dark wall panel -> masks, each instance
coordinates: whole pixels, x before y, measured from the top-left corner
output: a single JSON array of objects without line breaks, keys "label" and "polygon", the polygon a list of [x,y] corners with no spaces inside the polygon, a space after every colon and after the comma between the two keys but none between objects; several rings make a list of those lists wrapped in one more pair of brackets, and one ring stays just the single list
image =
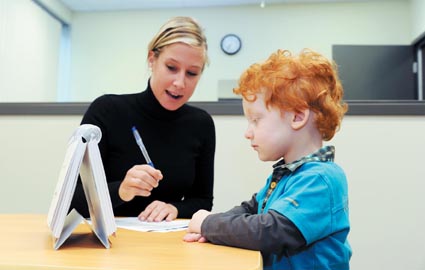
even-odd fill
[{"label": "dark wall panel", "polygon": [[396,45],[392,46],[348,45],[334,45],[332,49],[333,58],[339,68],[339,72],[345,92],[345,100],[417,100],[416,79],[416,75],[413,71],[414,55],[414,50],[413,46],[400,46]]}]

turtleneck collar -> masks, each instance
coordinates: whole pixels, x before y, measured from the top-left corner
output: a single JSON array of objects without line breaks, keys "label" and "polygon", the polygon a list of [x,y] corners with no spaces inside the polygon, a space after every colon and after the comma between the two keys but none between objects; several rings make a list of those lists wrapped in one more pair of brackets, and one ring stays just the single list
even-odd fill
[{"label": "turtleneck collar", "polygon": [[161,105],[155,96],[151,88],[150,84],[150,80],[148,80],[147,88],[142,92],[138,96],[138,101],[140,105],[143,112],[154,118],[161,120],[170,120],[178,118],[183,112],[185,107],[187,106],[186,104],[174,111],[167,110]]}]

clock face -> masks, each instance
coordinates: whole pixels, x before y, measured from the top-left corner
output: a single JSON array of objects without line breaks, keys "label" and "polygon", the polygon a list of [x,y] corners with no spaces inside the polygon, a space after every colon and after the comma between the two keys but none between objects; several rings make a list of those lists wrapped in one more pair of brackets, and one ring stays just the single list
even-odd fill
[{"label": "clock face", "polygon": [[237,53],[241,48],[242,44],[241,40],[237,35],[233,34],[228,34],[224,36],[221,41],[221,48],[223,51],[225,53],[229,55],[233,55]]}]

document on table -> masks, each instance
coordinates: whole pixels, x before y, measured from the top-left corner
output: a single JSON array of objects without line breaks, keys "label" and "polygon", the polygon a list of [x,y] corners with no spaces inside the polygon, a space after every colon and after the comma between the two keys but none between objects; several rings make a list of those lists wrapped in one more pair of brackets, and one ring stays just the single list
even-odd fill
[{"label": "document on table", "polygon": [[139,231],[144,232],[166,232],[186,230],[188,226],[190,219],[184,220],[177,220],[169,221],[153,222],[141,221],[136,217],[121,217],[123,218],[116,217],[115,220],[117,227],[126,229]]}]

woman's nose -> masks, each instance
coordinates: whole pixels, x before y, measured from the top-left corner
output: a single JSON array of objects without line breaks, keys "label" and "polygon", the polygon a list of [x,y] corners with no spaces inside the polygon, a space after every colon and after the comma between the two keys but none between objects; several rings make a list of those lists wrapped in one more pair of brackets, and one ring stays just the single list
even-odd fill
[{"label": "woman's nose", "polygon": [[178,72],[176,76],[174,81],[174,85],[178,88],[180,89],[185,87],[185,76],[184,72]]}]

